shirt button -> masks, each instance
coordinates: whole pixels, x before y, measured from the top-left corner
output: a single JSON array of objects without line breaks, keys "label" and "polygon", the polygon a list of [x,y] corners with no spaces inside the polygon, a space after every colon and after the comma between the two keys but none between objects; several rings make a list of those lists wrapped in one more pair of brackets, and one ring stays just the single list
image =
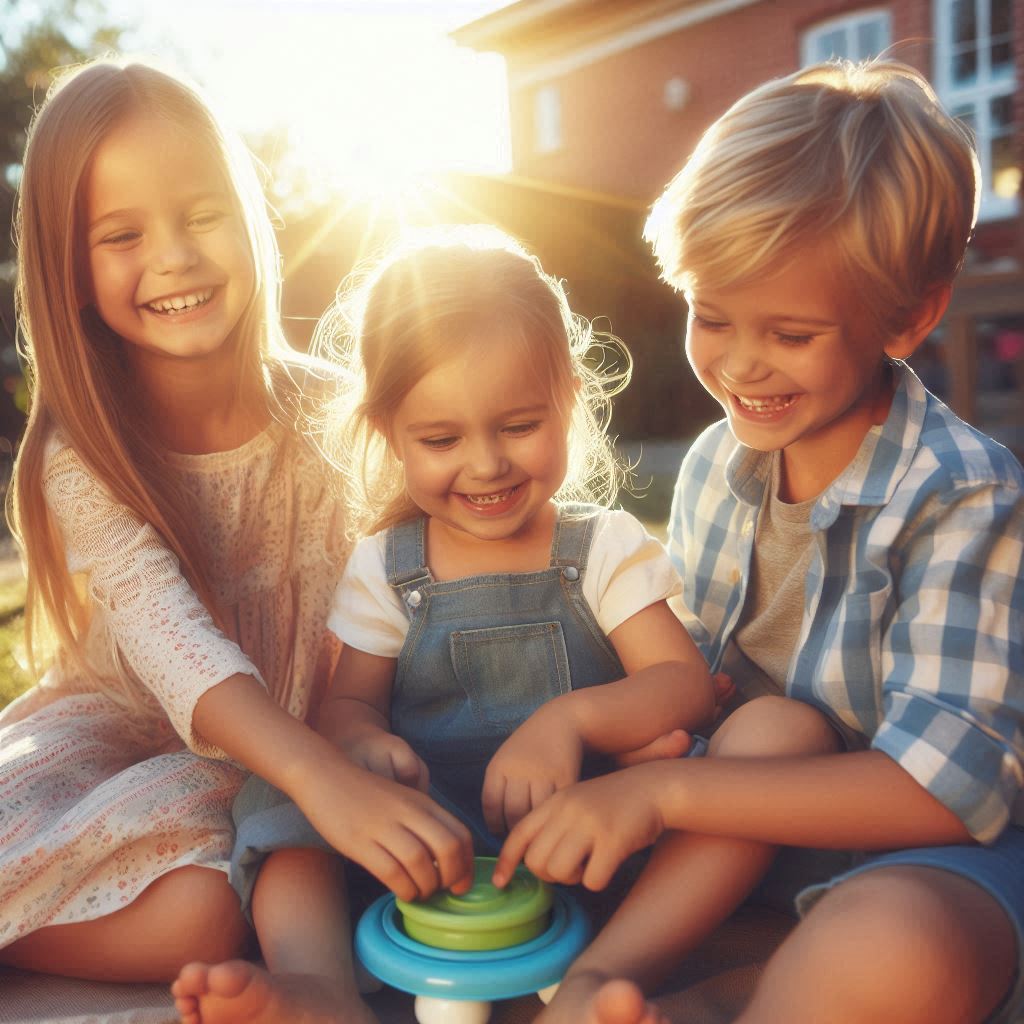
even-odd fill
[{"label": "shirt button", "polygon": [[422,603],[422,594],[417,590],[412,590],[407,594],[405,599],[408,605],[412,608],[416,608]]},{"label": "shirt button", "polygon": [[580,574],[578,569],[574,566],[567,566],[562,570],[562,574],[565,579],[569,581],[574,582],[579,579]]},{"label": "shirt button", "polygon": [[730,576],[731,581],[734,585],[739,583],[741,578],[741,574],[739,570],[734,568],[731,573]]}]

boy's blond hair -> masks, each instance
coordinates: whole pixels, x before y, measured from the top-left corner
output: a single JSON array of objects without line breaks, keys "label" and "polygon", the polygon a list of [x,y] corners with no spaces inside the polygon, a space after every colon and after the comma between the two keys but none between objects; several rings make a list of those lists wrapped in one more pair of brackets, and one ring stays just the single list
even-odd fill
[{"label": "boy's blond hair", "polygon": [[903,330],[911,313],[933,289],[950,283],[960,268],[978,211],[979,165],[967,131],[944,111],[931,87],[919,71],[896,61],[878,60],[857,64],[842,60],[816,65],[763,85],[741,98],[707,130],[692,155],[656,204],[645,229],[666,280],[686,295],[696,286],[718,288],[745,283],[783,269],[796,254],[822,239],[832,246],[854,301],[871,316],[874,329],[893,334]]},{"label": "boy's blond hair", "polygon": [[[344,284],[337,301],[318,323],[312,351],[342,368],[349,385],[327,411],[322,429],[327,458],[343,471],[349,485],[349,523],[356,534],[373,533],[419,514],[406,491],[402,467],[388,443],[389,426],[402,400],[426,373],[470,347],[479,353],[479,374],[487,375],[489,346],[521,346],[568,426],[570,470],[556,498],[611,503],[623,476],[606,434],[611,396],[627,384],[631,370],[628,353],[616,339],[596,340],[590,324],[572,312],[560,281],[545,273],[539,262],[507,234],[485,225],[442,227],[408,234],[378,261],[360,269]],[[599,354],[608,343],[618,348],[619,360],[606,366]]]}]

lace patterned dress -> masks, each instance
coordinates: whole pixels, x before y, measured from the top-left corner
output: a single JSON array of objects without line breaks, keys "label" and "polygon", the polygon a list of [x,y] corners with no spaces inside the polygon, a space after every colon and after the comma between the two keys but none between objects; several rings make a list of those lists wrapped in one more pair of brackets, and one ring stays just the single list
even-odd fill
[{"label": "lace patterned dress", "polygon": [[200,456],[174,455],[173,466],[204,529],[204,552],[219,607],[227,613],[226,635],[217,629],[154,530],[112,499],[70,448],[51,442],[44,479],[47,501],[63,536],[70,570],[86,579],[92,608],[84,667],[59,662],[40,683],[0,713],[0,948],[42,926],[88,920],[123,908],[159,876],[182,865],[201,865],[226,871],[233,835],[229,809],[245,774],[236,764],[194,734],[190,719],[199,696],[235,672],[255,675],[290,714],[304,719],[329,670],[331,652],[325,631],[327,610],[348,552],[340,503],[333,495],[322,463],[275,424],[237,450]]}]

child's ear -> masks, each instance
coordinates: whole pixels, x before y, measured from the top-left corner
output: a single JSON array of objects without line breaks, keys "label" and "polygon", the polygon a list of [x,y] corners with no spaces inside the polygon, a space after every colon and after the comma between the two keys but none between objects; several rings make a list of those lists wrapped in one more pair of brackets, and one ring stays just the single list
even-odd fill
[{"label": "child's ear", "polygon": [[893,336],[885,346],[885,353],[893,358],[903,360],[908,359],[922,342],[934,329],[944,316],[951,297],[952,284],[946,284],[935,288],[911,311],[908,324],[903,331]]}]

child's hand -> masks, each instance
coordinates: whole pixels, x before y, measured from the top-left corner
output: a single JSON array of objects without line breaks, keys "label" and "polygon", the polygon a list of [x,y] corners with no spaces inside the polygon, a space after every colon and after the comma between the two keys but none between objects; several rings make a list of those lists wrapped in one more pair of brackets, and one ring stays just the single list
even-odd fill
[{"label": "child's hand", "polygon": [[557,793],[525,817],[514,827],[503,845],[492,876],[494,884],[500,887],[506,884],[521,861],[538,877],[552,883],[581,884],[594,892],[606,887],[619,865],[631,854],[652,844],[665,829],[662,814],[655,798],[661,779],[651,779],[650,769],[657,765],[643,765],[583,782]]},{"label": "child's hand", "polygon": [[539,806],[553,794],[578,780],[583,753],[583,745],[577,732],[555,701],[540,708],[505,741],[491,760],[486,771],[482,793],[482,808],[488,828],[497,835],[508,831],[531,810]]},{"label": "child's hand", "polygon": [[[631,766],[657,760],[678,758],[686,754],[692,745],[692,736],[683,729],[676,729],[661,736],[641,748],[616,755],[615,760],[620,768]],[[735,695],[736,688],[730,677],[724,673],[717,673],[712,678],[715,703],[714,718],[715,722],[722,716],[727,705]]]},{"label": "child's hand", "polygon": [[419,791],[351,764],[338,757],[338,762],[328,766],[310,786],[300,805],[320,834],[340,852],[361,865],[404,901],[425,898],[441,887],[464,893],[473,883],[473,851],[470,833],[461,822]]},{"label": "child's hand", "polygon": [[373,729],[342,745],[342,749],[354,763],[374,773],[425,793],[428,791],[429,773],[427,766],[405,740],[385,730]]},{"label": "child's hand", "polygon": [[635,750],[622,753],[615,756],[615,762],[621,769],[655,760],[662,760],[678,758],[686,754],[693,742],[690,734],[682,729],[676,729],[659,737],[642,747]]}]

